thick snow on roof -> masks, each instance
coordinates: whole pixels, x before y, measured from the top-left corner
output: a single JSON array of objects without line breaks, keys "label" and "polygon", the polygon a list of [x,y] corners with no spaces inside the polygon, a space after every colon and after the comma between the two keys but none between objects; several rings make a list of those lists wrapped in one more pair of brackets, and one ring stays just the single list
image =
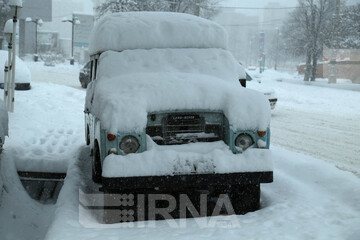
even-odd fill
[{"label": "thick snow on roof", "polygon": [[90,39],[90,45],[89,49],[90,55],[108,50],[120,51],[130,49],[173,48],[227,48],[227,34],[223,27],[211,21],[202,18],[187,14],[162,12],[127,12],[108,15],[99,20],[94,27]]},{"label": "thick snow on roof", "polygon": [[9,5],[12,6],[17,6],[22,7],[22,0],[9,0]]},{"label": "thick snow on roof", "polygon": [[[102,127],[113,133],[120,131],[130,132],[128,131],[142,132],[147,123],[147,114],[151,112],[181,109],[186,110],[222,110],[228,119],[232,129],[257,129],[266,130],[270,121],[270,109],[268,100],[261,93],[241,87],[238,81],[239,76],[245,75],[243,70],[230,53],[221,49],[152,49],[150,50],[131,50],[120,52],[109,51],[102,54],[99,62],[97,79],[88,86],[86,107],[101,119]],[[89,104],[93,96],[92,106]]]}]

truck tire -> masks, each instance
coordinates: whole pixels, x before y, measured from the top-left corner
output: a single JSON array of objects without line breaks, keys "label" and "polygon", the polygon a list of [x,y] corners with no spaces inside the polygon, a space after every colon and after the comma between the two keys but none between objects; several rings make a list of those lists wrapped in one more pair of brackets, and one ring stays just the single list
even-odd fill
[{"label": "truck tire", "polygon": [[102,181],[102,173],[100,156],[100,152],[99,147],[97,142],[95,142],[94,145],[93,153],[92,170],[92,180],[96,183],[101,183]]},{"label": "truck tire", "polygon": [[232,185],[231,187],[230,196],[231,202],[233,206],[235,214],[243,214],[254,211],[258,210],[260,207],[260,185],[258,184],[253,184],[251,185]]}]

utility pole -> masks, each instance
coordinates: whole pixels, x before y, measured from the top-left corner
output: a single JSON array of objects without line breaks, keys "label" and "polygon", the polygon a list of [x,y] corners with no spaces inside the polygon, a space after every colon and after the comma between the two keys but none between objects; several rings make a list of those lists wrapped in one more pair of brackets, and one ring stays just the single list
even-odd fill
[{"label": "utility pole", "polygon": [[275,58],[275,62],[274,69],[276,72],[277,68],[278,57],[279,47],[279,29],[278,27],[274,28],[276,29],[276,47]]},{"label": "utility pole", "polygon": [[333,14],[333,26],[334,26],[332,35],[331,52],[331,57],[329,65],[329,74],[328,83],[336,83],[337,79],[337,70],[336,61],[338,44],[338,33],[340,21],[340,0],[334,0],[335,2],[335,10]]},{"label": "utility pole", "polygon": [[259,60],[259,71],[261,74],[264,70],[265,66],[265,57],[264,48],[265,38],[265,34],[264,32],[260,32],[259,37],[259,53],[260,51],[258,62]]},{"label": "utility pole", "polygon": [[196,0],[195,13],[196,16],[200,16],[200,6],[201,0]]}]

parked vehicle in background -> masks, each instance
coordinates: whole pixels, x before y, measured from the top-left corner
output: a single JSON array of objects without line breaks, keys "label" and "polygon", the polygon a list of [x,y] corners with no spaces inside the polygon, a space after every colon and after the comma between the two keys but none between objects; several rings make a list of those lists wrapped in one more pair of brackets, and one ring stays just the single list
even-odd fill
[{"label": "parked vehicle in background", "polygon": [[[29,69],[25,63],[18,57],[16,57],[16,61],[15,86],[15,90],[29,90],[31,87],[30,82],[31,84],[31,73]],[[4,74],[3,70],[6,62],[8,58],[8,51],[2,50],[0,50],[0,66],[1,70],[0,79],[0,88],[3,89],[4,87]]]},{"label": "parked vehicle in background", "polygon": [[246,74],[246,86],[250,89],[252,89],[260,92],[264,94],[268,99],[272,110],[275,108],[277,101],[278,100],[274,89],[270,88],[267,87],[262,84],[261,85],[261,81],[255,80],[247,73]]},{"label": "parked vehicle in background", "polygon": [[[227,49],[226,31],[220,25],[192,15],[176,13],[131,12],[108,15],[97,22],[92,32],[89,49],[91,55],[90,74],[92,81],[88,84],[85,107],[85,138],[93,153],[92,168],[93,182],[102,183],[101,189],[106,193],[173,193],[177,191],[184,193],[195,190],[207,191],[210,196],[219,197],[220,194],[228,194],[235,213],[240,214],[259,209],[260,203],[260,183],[268,183],[273,181],[272,159],[268,149],[270,144],[270,109],[267,99],[260,93],[239,86],[239,78],[246,79],[246,72]],[[107,222],[123,221],[112,211],[116,206],[112,205],[109,211],[104,207]]]},{"label": "parked vehicle in background", "polygon": [[84,65],[80,71],[79,76],[79,80],[81,84],[82,88],[87,88],[88,85],[91,80],[90,75],[90,71],[91,63],[90,61]]},{"label": "parked vehicle in background", "polygon": [[3,101],[0,98],[0,153],[1,153],[3,149],[3,145],[5,142],[5,136],[8,136],[8,112],[5,106]]}]

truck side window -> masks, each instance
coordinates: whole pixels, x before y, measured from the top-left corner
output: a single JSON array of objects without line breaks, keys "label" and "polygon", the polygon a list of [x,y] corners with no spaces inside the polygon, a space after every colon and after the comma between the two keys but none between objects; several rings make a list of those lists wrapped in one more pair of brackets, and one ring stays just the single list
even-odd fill
[{"label": "truck side window", "polygon": [[93,66],[94,64],[94,80],[96,80],[97,75],[97,71],[98,59],[95,59],[94,62]]},{"label": "truck side window", "polygon": [[93,79],[93,61],[90,61],[90,81],[94,80]]}]

